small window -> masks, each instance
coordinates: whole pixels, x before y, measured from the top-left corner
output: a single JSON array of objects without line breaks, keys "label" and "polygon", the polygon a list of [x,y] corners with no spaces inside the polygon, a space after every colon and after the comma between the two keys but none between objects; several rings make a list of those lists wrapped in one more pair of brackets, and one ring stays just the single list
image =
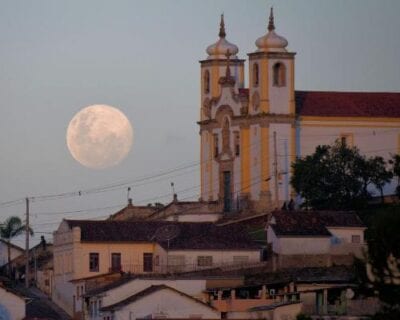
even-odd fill
[{"label": "small window", "polygon": [[76,288],[76,299],[79,300],[80,294],[80,290],[79,292],[80,287],[78,285]]},{"label": "small window", "polygon": [[214,139],[214,158],[217,158],[219,154],[219,139],[218,134],[215,134],[213,135]]},{"label": "small window", "polygon": [[361,243],[361,239],[360,235],[352,235],[351,242],[354,243],[359,244]]},{"label": "small window", "polygon": [[211,266],[213,265],[212,256],[198,256],[197,259],[197,265],[201,267]]},{"label": "small window", "polygon": [[243,265],[248,263],[249,259],[249,257],[247,256],[233,256],[233,263],[236,264]]},{"label": "small window", "polygon": [[234,134],[235,151],[235,155],[238,156],[240,155],[240,135],[239,131],[235,131]]},{"label": "small window", "polygon": [[210,91],[210,74],[208,70],[207,69],[204,73],[204,93],[209,93]]},{"label": "small window", "polygon": [[273,67],[273,85],[278,87],[282,87],[286,85],[286,69],[283,63],[276,63]]},{"label": "small window", "polygon": [[98,272],[99,270],[99,253],[90,253],[89,256],[89,271],[92,272]]},{"label": "small window", "polygon": [[353,134],[351,133],[344,133],[340,135],[340,142],[342,146],[352,147],[353,143]]},{"label": "small window", "polygon": [[257,63],[254,63],[253,66],[253,86],[256,87],[259,85],[259,67]]},{"label": "small window", "polygon": [[111,271],[116,272],[122,271],[121,270],[121,253],[112,253],[111,256]]},{"label": "small window", "polygon": [[151,253],[143,253],[143,271],[146,272],[152,272],[153,270],[153,254]]}]

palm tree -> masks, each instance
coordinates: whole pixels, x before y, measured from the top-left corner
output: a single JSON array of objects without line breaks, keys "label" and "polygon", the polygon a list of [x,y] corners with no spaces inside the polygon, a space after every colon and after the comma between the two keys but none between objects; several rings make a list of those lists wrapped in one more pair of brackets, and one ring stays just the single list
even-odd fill
[{"label": "palm tree", "polygon": [[[5,240],[7,244],[8,254],[8,276],[11,276],[11,239],[21,234],[25,231],[25,225],[22,224],[22,222],[20,218],[16,216],[11,216],[1,225],[0,230],[0,234],[1,238],[5,239]],[[33,233],[32,229],[29,229],[31,235],[33,235]]]}]

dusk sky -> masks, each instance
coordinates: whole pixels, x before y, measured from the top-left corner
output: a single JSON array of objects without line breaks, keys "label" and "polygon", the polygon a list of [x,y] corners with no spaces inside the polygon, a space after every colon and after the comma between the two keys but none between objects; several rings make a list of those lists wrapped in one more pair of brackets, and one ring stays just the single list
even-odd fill
[{"label": "dusk sky", "polygon": [[[228,40],[239,47],[239,58],[247,59],[247,53],[256,51],[255,40],[266,33],[270,6],[274,5],[276,32],[289,40],[288,50],[296,52],[296,89],[334,91],[400,91],[400,18],[400,0],[337,0],[333,1],[311,0],[288,0],[154,1],[6,1],[2,0],[0,14],[0,222],[12,214],[24,218],[26,196],[35,197],[31,202],[31,222],[36,235],[34,242],[43,234],[50,239],[62,218],[103,218],[127,205],[127,187],[132,187],[131,196],[136,204],[160,202],[167,203],[172,199],[170,182],[174,182],[179,199],[197,200],[199,196],[199,141],[197,121],[200,107],[200,67],[198,61],[207,58],[205,48],[217,40],[220,14],[224,13]],[[92,104],[107,104],[118,108],[130,119],[134,132],[133,147],[126,159],[115,167],[99,170],[90,169],[79,164],[71,155],[66,144],[66,130],[71,119],[81,109]],[[14,242],[23,246],[23,238]]]}]

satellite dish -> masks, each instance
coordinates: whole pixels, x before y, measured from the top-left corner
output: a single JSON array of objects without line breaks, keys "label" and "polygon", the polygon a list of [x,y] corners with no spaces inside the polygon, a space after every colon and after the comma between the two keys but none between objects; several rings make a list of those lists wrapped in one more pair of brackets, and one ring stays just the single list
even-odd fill
[{"label": "satellite dish", "polygon": [[347,288],[346,291],[345,295],[347,299],[351,300],[354,296],[355,295],[354,291],[350,288]]},{"label": "satellite dish", "polygon": [[179,226],[172,224],[168,225],[165,225],[160,227],[156,229],[154,236],[157,240],[161,242],[168,241],[168,242],[178,236],[180,232]]}]

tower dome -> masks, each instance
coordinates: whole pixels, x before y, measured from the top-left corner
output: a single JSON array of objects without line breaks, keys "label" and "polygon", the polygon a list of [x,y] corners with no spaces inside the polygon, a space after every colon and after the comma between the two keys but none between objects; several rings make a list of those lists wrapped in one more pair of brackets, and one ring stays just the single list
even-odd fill
[{"label": "tower dome", "polygon": [[228,53],[229,53],[232,58],[237,58],[236,54],[237,54],[239,50],[237,46],[231,43],[226,40],[226,34],[225,29],[224,18],[223,13],[221,16],[219,36],[219,40],[215,43],[207,47],[206,51],[208,55],[209,55],[207,59],[226,59],[227,52]]},{"label": "tower dome", "polygon": [[286,46],[288,45],[288,41],[283,37],[279,35],[275,32],[274,18],[273,13],[273,8],[271,8],[270,14],[267,34],[257,39],[255,43],[258,48],[257,52],[286,52]]}]

